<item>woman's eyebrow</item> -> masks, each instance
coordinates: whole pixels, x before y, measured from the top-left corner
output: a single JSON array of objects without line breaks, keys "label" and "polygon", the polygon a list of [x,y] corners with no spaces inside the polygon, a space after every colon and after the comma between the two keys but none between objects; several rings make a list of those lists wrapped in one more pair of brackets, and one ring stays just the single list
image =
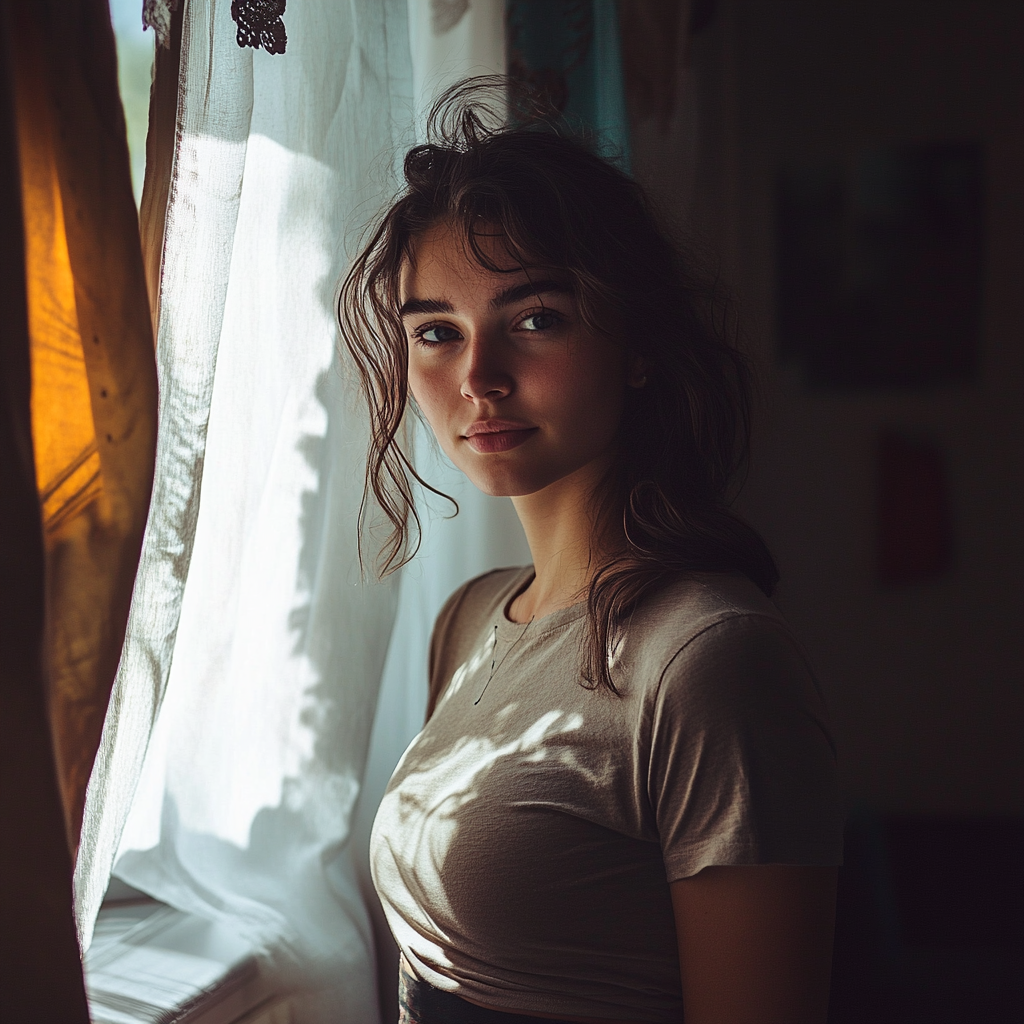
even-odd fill
[{"label": "woman's eyebrow", "polygon": [[450,301],[441,299],[418,299],[412,298],[403,303],[399,310],[400,319],[410,315],[423,314],[453,313],[455,309]]},{"label": "woman's eyebrow", "polygon": [[[569,285],[562,281],[552,279],[532,282],[526,282],[506,288],[494,295],[489,302],[491,309],[500,309],[519,302],[532,296],[539,296],[543,294],[567,294],[571,292]],[[434,314],[450,314],[454,312],[454,305],[447,299],[424,299],[410,298],[402,304],[399,310],[400,319],[411,315]]]},{"label": "woman's eyebrow", "polygon": [[521,284],[512,286],[499,292],[491,299],[489,304],[492,309],[499,309],[519,302],[532,296],[539,296],[543,294],[567,294],[571,292],[571,288],[566,282],[553,279],[548,280],[528,281]]}]

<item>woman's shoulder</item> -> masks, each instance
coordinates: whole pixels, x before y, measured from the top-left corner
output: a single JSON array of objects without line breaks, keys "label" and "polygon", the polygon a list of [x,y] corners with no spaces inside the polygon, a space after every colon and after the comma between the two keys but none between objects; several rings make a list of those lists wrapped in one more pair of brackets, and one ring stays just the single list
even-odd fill
[{"label": "woman's shoulder", "polygon": [[629,650],[631,677],[637,681],[641,703],[650,710],[646,719],[663,748],[711,743],[710,749],[734,751],[737,764],[747,756],[774,764],[805,756],[815,764],[832,764],[835,756],[822,689],[804,650],[778,609],[754,584],[741,577],[722,574],[701,574],[675,581],[641,609],[624,647]]},{"label": "woman's shoulder", "polygon": [[785,626],[785,621],[775,604],[750,580],[741,574],[701,572],[681,575],[643,602],[630,618],[630,631],[638,630],[653,637],[663,635],[667,643],[684,642],[716,624],[737,617],[757,617]]},{"label": "woman's shoulder", "polygon": [[654,810],[668,878],[672,881],[693,875],[708,865],[781,863],[830,866],[842,862],[842,809],[838,791],[835,747],[821,690],[805,656],[781,614],[754,584],[738,577],[704,574],[673,583],[644,609],[658,652],[645,683],[638,749],[643,752],[649,799]]},{"label": "woman's shoulder", "polygon": [[759,648],[774,648],[791,651],[804,661],[802,652],[788,624],[775,605],[753,582],[739,574],[711,573],[692,573],[673,581],[642,604],[628,620],[622,639],[622,658],[629,663],[631,676],[658,686],[666,673],[678,672],[694,660],[713,657],[724,648],[734,652]]}]

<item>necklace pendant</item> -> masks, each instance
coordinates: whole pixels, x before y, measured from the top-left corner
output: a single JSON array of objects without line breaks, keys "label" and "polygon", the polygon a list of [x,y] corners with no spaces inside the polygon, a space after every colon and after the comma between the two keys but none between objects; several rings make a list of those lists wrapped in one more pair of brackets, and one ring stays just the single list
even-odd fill
[{"label": "necklace pendant", "polygon": [[473,703],[474,707],[479,704],[496,672],[500,669],[509,656],[525,635],[535,618],[531,617],[520,634],[505,653],[500,662],[495,667],[498,635],[498,623],[493,624],[492,657],[488,677],[479,695]]}]

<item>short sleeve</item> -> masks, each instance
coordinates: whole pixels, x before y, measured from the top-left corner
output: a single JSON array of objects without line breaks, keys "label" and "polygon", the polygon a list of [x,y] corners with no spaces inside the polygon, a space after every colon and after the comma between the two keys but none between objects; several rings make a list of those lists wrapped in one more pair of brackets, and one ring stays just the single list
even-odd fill
[{"label": "short sleeve", "polygon": [[669,882],[692,875],[707,866],[765,864],[836,865],[842,863],[842,815],[838,791],[834,748],[819,687],[803,655],[783,623],[762,614],[738,614],[715,622],[678,650],[665,669],[653,700],[650,718],[648,789]]}]

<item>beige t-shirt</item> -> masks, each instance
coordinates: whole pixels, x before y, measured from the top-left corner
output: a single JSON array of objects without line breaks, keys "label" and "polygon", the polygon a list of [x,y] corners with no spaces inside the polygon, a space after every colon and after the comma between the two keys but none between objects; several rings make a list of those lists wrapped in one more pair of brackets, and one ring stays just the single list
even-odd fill
[{"label": "beige t-shirt", "polygon": [[524,626],[507,620],[506,607],[533,577],[530,568],[497,570],[467,583],[448,600],[436,623],[430,663],[432,713],[394,772],[374,824],[370,848],[373,878],[395,938],[416,975],[440,988],[507,1011],[679,1023],[682,1011],[674,921],[668,884],[712,865],[775,863],[834,865],[841,863],[842,819],[837,793],[834,752],[819,689],[803,655],[774,606],[745,578],[708,573],[677,581],[633,614],[613,655],[613,677],[622,696],[580,686],[580,652],[586,605],[575,605]]}]

